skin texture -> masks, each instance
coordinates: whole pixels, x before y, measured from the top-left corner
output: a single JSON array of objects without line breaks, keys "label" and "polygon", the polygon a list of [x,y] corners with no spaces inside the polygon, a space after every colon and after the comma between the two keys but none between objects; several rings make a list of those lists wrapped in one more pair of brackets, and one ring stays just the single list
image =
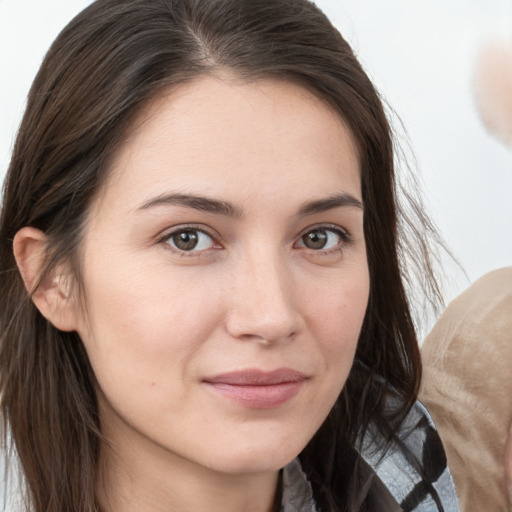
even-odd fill
[{"label": "skin texture", "polygon": [[[272,509],[279,469],[297,456],[322,423],[342,389],[351,366],[368,299],[369,281],[364,237],[359,161],[352,137],[337,114],[310,93],[292,84],[265,80],[248,84],[226,79],[205,77],[156,99],[140,116],[112,162],[111,175],[90,209],[81,256],[84,298],[70,296],[68,279],[50,278],[33,297],[42,312],[60,328],[79,331],[97,379],[102,429],[110,444],[102,449],[99,497],[104,510],[129,511],[263,511]],[[268,371],[289,368],[304,375],[296,395],[279,405],[256,408],[224,396],[205,381],[219,374],[250,369]],[[28,228],[14,240],[20,266],[28,284],[35,273],[44,235]],[[200,238],[194,250],[178,250],[176,231],[185,228]],[[205,212],[205,201],[191,203],[182,196],[197,196],[223,202]],[[325,248],[308,247],[307,233],[325,236]],[[315,201],[323,201],[323,208],[311,208]],[[339,200],[324,204],[335,195]]]}]

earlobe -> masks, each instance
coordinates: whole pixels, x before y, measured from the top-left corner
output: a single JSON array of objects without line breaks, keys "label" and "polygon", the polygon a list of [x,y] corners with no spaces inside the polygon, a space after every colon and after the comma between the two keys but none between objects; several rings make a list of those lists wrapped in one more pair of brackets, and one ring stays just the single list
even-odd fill
[{"label": "earlobe", "polygon": [[70,277],[61,264],[51,270],[49,274],[42,276],[47,260],[47,239],[45,234],[40,230],[30,227],[25,227],[16,233],[13,242],[13,249],[16,262],[25,285],[35,305],[44,317],[57,328],[64,331],[73,331],[77,329],[76,301],[71,296]]}]

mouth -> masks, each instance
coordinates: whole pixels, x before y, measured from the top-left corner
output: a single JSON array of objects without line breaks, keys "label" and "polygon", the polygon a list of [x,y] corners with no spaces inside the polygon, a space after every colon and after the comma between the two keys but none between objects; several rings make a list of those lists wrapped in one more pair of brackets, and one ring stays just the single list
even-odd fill
[{"label": "mouth", "polygon": [[300,372],[291,369],[284,368],[268,372],[254,369],[227,373],[204,379],[203,383],[219,395],[248,408],[259,409],[269,409],[278,407],[288,402],[298,394],[306,381],[308,377]]}]

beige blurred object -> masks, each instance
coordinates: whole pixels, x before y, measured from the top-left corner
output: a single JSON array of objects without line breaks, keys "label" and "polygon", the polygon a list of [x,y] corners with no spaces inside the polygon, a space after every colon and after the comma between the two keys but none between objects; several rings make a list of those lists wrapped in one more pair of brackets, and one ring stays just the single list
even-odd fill
[{"label": "beige blurred object", "polygon": [[505,472],[505,450],[512,424],[512,266],[491,272],[477,281],[450,304],[426,339],[422,349],[424,375],[420,396],[435,421],[447,453],[448,463],[453,476],[462,512],[505,512],[511,510],[512,498],[507,491],[507,478]]},{"label": "beige blurred object", "polygon": [[473,83],[475,100],[481,119],[490,133],[509,146],[512,146],[512,37],[499,39],[486,43],[480,50],[477,56],[474,70]]},{"label": "beige blurred object", "polygon": [[505,455],[505,471],[507,478],[507,482],[510,501],[512,511],[512,424],[509,433],[507,445]]}]

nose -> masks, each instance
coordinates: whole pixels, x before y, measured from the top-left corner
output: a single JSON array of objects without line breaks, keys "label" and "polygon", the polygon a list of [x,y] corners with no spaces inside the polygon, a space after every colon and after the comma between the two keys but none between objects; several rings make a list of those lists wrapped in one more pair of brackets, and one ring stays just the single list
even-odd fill
[{"label": "nose", "polygon": [[231,275],[231,290],[230,304],[226,319],[226,328],[230,335],[238,339],[251,340],[267,345],[289,342],[303,329],[303,318],[297,305],[297,300],[293,277],[287,265],[278,257],[271,257],[260,253],[259,257],[254,256],[238,266]]}]

